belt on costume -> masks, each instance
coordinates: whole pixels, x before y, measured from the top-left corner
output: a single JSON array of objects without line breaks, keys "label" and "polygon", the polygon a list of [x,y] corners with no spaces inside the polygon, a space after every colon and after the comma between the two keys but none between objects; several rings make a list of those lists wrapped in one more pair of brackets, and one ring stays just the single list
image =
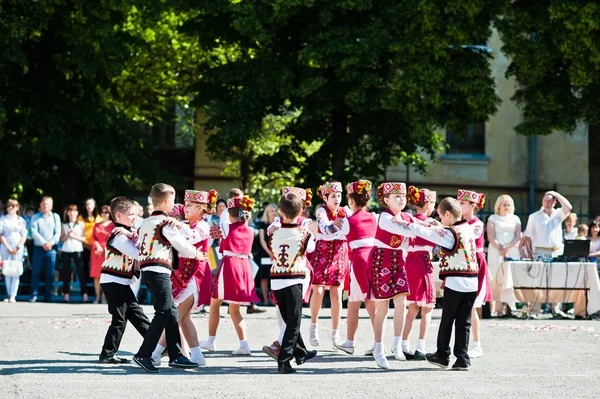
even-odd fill
[{"label": "belt on costume", "polygon": [[229,251],[225,250],[224,252],[223,250],[223,256],[227,256],[241,258],[249,258],[249,256],[248,254],[244,254],[236,253]]},{"label": "belt on costume", "polygon": [[476,248],[476,253],[483,253],[484,251],[484,249],[482,248]]},{"label": "belt on costume", "polygon": [[350,249],[356,249],[364,247],[372,247],[374,244],[374,238],[365,238],[363,239],[356,240],[349,242]]}]

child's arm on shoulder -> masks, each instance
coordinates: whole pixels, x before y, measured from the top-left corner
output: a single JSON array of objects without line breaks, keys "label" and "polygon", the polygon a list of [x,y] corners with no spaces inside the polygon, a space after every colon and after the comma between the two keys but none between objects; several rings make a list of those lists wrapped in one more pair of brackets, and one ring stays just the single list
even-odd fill
[{"label": "child's arm on shoulder", "polygon": [[139,260],[139,248],[132,241],[132,239],[123,234],[118,234],[113,236],[113,238],[106,244],[111,246],[127,256],[135,260]]},{"label": "child's arm on shoulder", "polygon": [[395,223],[411,232],[412,237],[419,237],[436,244],[444,248],[449,249],[453,248],[456,242],[455,232],[448,228],[441,229],[438,227],[426,227],[419,224],[406,222],[407,221],[396,221]]},{"label": "child's arm on shoulder", "polygon": [[162,232],[167,239],[178,253],[181,258],[196,258],[196,249],[177,229],[168,224],[164,224],[162,230]]},{"label": "child's arm on shoulder", "polygon": [[210,230],[209,226],[207,222],[201,219],[196,225],[193,229],[187,224],[183,223],[179,230],[183,235],[191,244],[195,244],[203,241],[210,237]]}]

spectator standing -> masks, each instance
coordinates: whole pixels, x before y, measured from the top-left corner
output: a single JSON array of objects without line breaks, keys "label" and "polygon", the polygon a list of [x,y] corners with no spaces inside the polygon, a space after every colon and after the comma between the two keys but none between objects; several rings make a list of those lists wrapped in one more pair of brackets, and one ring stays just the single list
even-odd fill
[{"label": "spectator standing", "polygon": [[600,222],[594,220],[589,223],[590,250],[589,256],[591,261],[596,261],[600,256]]},{"label": "spectator standing", "polygon": [[[92,249],[90,269],[90,276],[93,280],[94,283],[95,297],[94,303],[96,304],[107,301],[103,293],[101,298],[101,290],[100,281],[102,264],[105,259],[105,249],[108,238],[115,226],[112,220],[109,206],[103,205],[101,209],[102,222],[95,225],[93,230],[92,239]],[[139,210],[134,208],[136,212]]]},{"label": "spectator standing", "polygon": [[[21,212],[19,202],[10,198],[7,202],[7,215],[0,219],[0,249],[1,259],[6,260],[22,260],[24,253],[24,245],[27,238],[27,228],[25,219],[20,216]],[[8,298],[3,301],[15,304],[20,280],[20,276],[5,276],[7,294]]]},{"label": "spectator standing", "polygon": [[[554,191],[549,191],[545,193],[542,202],[542,208],[538,211],[530,215],[521,246],[529,257],[533,257],[534,254],[543,257],[550,258],[562,255],[564,248],[561,225],[573,208],[568,200],[560,194]],[[555,206],[558,201],[562,207],[556,209]]]},{"label": "spectator standing", "polygon": [[30,302],[36,302],[38,298],[39,283],[39,279],[42,268],[45,268],[46,272],[44,295],[46,302],[51,302],[51,292],[53,283],[57,252],[57,243],[59,242],[61,234],[61,223],[59,215],[53,212],[53,201],[52,197],[44,196],[40,204],[40,212],[33,215],[31,224],[32,226],[32,234],[34,245],[33,256],[31,285],[32,295]]},{"label": "spectator standing", "polygon": [[563,240],[572,240],[576,239],[578,233],[576,228],[577,224],[577,214],[572,212],[566,217],[564,224],[565,224],[565,228],[563,231]]},{"label": "spectator standing", "polygon": [[92,246],[92,239],[93,229],[96,223],[101,223],[102,219],[98,212],[96,200],[92,198],[88,198],[85,202],[85,210],[80,214],[79,219],[84,225],[85,236],[86,240],[84,244],[83,261],[85,273],[89,276],[89,271]]},{"label": "spectator standing", "polygon": [[79,213],[77,206],[72,204],[66,208],[62,226],[61,240],[62,244],[61,252],[63,268],[62,270],[63,292],[65,302],[70,302],[70,287],[72,272],[72,262],[74,262],[76,271],[79,278],[83,302],[86,303],[88,299],[87,290],[87,273],[85,273],[83,255],[84,248],[83,245],[86,241],[84,230],[84,223],[78,219]]},{"label": "spectator standing", "polygon": [[[488,253],[488,265],[491,276],[491,284],[492,294],[494,299],[491,303],[490,310],[493,316],[504,314],[504,310],[497,311],[497,305],[501,294],[502,282],[497,277],[502,264],[506,258],[519,259],[519,251],[518,247],[522,234],[521,222],[518,216],[514,215],[514,200],[508,195],[500,195],[494,206],[494,214],[489,217],[487,223],[487,233],[489,242]],[[515,305],[509,304],[513,310]]]},{"label": "spectator standing", "polygon": [[268,228],[274,220],[277,214],[277,206],[274,204],[268,204],[263,210],[263,214],[258,223],[257,222],[258,236],[260,246],[257,252],[256,260],[259,264],[259,270],[256,278],[260,283],[263,305],[268,305],[269,303],[268,295],[270,274],[273,256],[267,245],[267,237],[266,232]]}]

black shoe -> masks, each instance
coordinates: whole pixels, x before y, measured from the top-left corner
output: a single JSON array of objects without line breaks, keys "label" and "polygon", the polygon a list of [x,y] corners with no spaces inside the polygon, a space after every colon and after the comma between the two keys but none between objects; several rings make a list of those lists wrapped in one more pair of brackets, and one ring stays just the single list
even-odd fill
[{"label": "black shoe", "polygon": [[301,357],[296,357],[296,363],[298,366],[303,364],[308,360],[312,359],[313,358],[317,355],[317,351],[315,350],[310,350],[312,351],[307,351],[306,355],[305,355]]},{"label": "black shoe", "polygon": [[182,355],[173,361],[169,361],[168,366],[170,367],[188,369],[200,367],[198,363],[192,362],[187,358]]},{"label": "black shoe", "polygon": [[121,358],[115,355],[111,356],[106,356],[100,355],[99,360],[100,363],[109,364],[127,364],[131,363],[131,361],[127,359]]},{"label": "black shoe", "polygon": [[459,363],[457,360],[452,367],[452,370],[463,371],[468,371],[470,365],[469,365],[465,363]]},{"label": "black shoe", "polygon": [[247,307],[247,314],[262,313],[266,312],[266,310],[258,307],[254,304],[253,304]]},{"label": "black shoe", "polygon": [[414,360],[415,360],[415,355],[408,353],[403,351],[403,353],[407,361]]},{"label": "black shoe", "polygon": [[426,355],[423,353],[417,350],[416,350],[414,354],[411,356],[413,356],[413,360],[418,361],[425,361],[426,359]]},{"label": "black shoe", "polygon": [[152,359],[150,358],[144,358],[136,356],[133,357],[133,362],[145,370],[146,372],[151,373],[158,373],[159,371],[152,363]]},{"label": "black shoe", "polygon": [[294,373],[297,371],[293,368],[292,368],[289,361],[286,361],[288,362],[278,364],[278,373],[281,374],[287,374]]},{"label": "black shoe", "polygon": [[45,297],[44,302],[49,303],[53,302],[52,301],[51,297]]},{"label": "black shoe", "polygon": [[436,353],[428,353],[425,355],[427,362],[428,362],[437,366],[444,369],[448,368],[449,364],[449,362],[446,358],[446,360],[438,358]]}]

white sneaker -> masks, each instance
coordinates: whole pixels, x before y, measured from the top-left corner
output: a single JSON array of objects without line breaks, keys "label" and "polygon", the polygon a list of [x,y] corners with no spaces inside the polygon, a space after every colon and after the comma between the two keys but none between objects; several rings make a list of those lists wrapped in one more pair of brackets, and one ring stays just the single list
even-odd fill
[{"label": "white sneaker", "polygon": [[208,341],[200,341],[199,345],[201,349],[207,350],[207,351],[211,352],[215,352],[216,350],[216,345],[213,341],[212,343]]},{"label": "white sneaker", "polygon": [[16,299],[14,298],[12,298],[8,301],[11,303],[16,303]]},{"label": "white sneaker", "polygon": [[251,351],[249,347],[245,347],[245,348],[240,347],[238,348],[232,352],[232,355],[240,355],[247,356],[251,355]]},{"label": "white sneaker", "polygon": [[387,359],[385,355],[382,355],[375,357],[376,362],[378,367],[382,368],[383,369],[389,369],[389,364]]},{"label": "white sneaker", "polygon": [[333,335],[332,338],[332,343],[334,346],[335,347],[342,344],[341,339],[342,338],[338,335]]},{"label": "white sneaker", "polygon": [[354,346],[350,345],[347,340],[346,342],[345,342],[341,344],[336,344],[334,341],[334,345],[337,349],[342,351],[348,354],[354,354]]},{"label": "white sneaker", "polygon": [[203,355],[200,352],[200,356],[196,357],[190,357],[190,361],[198,364],[198,367],[201,367],[206,366],[206,361]]},{"label": "white sneaker", "polygon": [[400,346],[395,348],[392,351],[394,354],[395,359],[401,361],[406,361],[406,358],[403,352],[401,347]]},{"label": "white sneaker", "polygon": [[320,343],[318,331],[315,328],[313,331],[312,326],[310,330],[309,329],[310,335],[310,344],[313,346],[319,346],[319,342]]},{"label": "white sneaker", "polygon": [[8,303],[10,301],[9,298],[5,298],[3,301],[3,302]]},{"label": "white sneaker", "polygon": [[471,348],[468,353],[469,358],[478,358],[482,357],[483,353],[481,346],[475,346]]},{"label": "white sneaker", "polygon": [[158,359],[154,360],[153,358],[152,361],[153,366],[158,367],[161,365],[161,359],[159,356]]},{"label": "white sneaker", "polygon": [[373,343],[371,347],[365,351],[365,356],[373,356],[374,352],[375,344]]}]

